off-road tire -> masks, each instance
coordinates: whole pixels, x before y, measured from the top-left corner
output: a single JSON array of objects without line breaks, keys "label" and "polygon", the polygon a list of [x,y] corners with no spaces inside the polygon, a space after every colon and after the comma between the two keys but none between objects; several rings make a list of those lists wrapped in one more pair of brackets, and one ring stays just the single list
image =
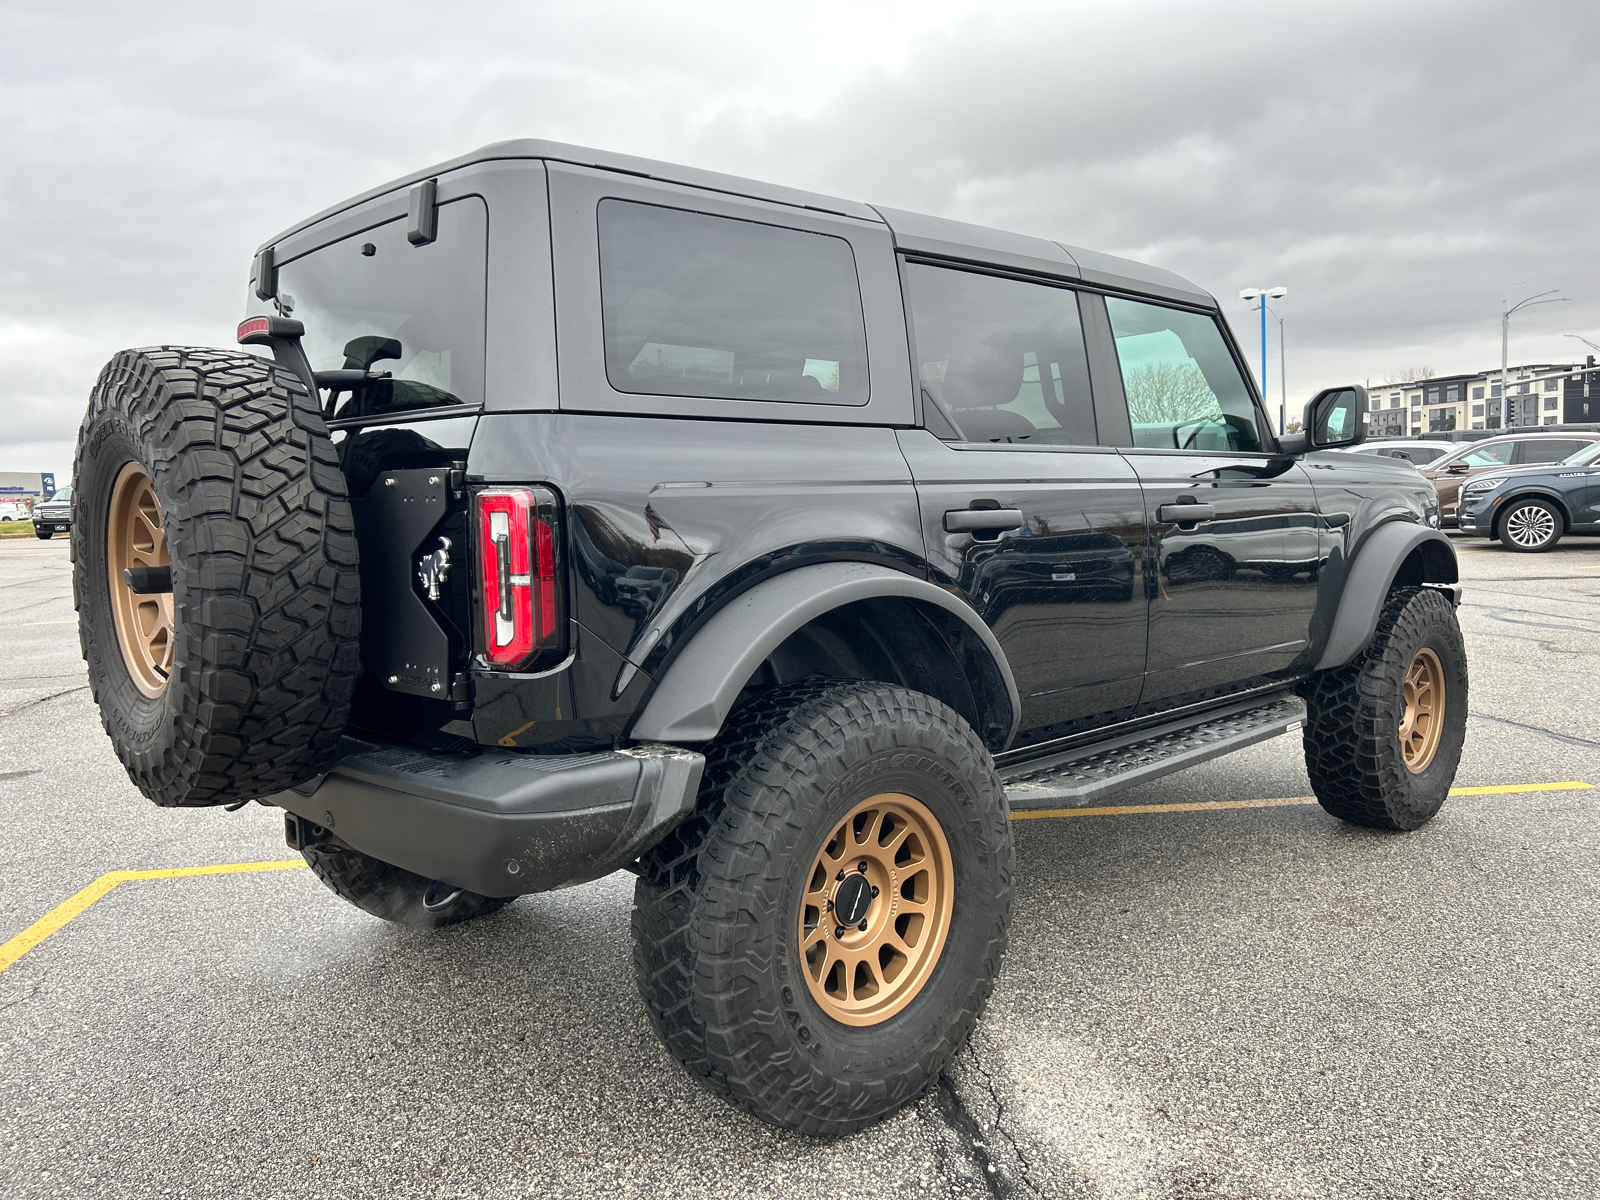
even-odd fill
[{"label": "off-road tire", "polygon": [[[1005,795],[988,752],[960,715],[930,696],[886,683],[817,681],[771,688],[736,713],[710,748],[696,812],[642,860],[632,917],[635,973],[651,1022],[671,1053],[707,1088],[771,1124],[812,1136],[843,1137],[883,1118],[920,1096],[964,1043],[985,1006],[1005,947],[1012,903],[1013,853]],[[938,819],[953,861],[954,909],[944,949],[920,991],[892,1017],[864,1028],[845,1024],[826,1014],[807,989],[797,948],[796,906],[821,838],[861,800],[894,791],[917,798]]]},{"label": "off-road tire", "polygon": [[495,913],[516,898],[492,898],[441,884],[351,849],[343,849],[320,845],[308,847],[301,852],[315,875],[333,892],[374,917],[413,928],[438,929]]},{"label": "off-road tire", "polygon": [[[162,347],[122,351],[107,364],[93,390],[78,438],[74,477],[77,518],[71,529],[74,595],[90,688],[116,752],[141,793],[162,806],[202,806],[236,802],[281,791],[320,773],[337,749],[357,675],[360,616],[357,547],[345,483],[317,403],[296,376],[268,361],[239,351]],[[118,639],[108,567],[112,485],[132,463],[143,469],[159,505],[172,572],[170,672],[159,695],[148,695],[135,682]]]},{"label": "off-road tire", "polygon": [[[1365,650],[1349,665],[1315,674],[1302,689],[1309,710],[1302,735],[1306,764],[1315,796],[1325,811],[1350,823],[1377,828],[1408,831],[1421,827],[1439,811],[1453,781],[1463,747],[1468,709],[1468,674],[1463,640],[1453,605],[1439,589],[1397,587],[1386,600],[1374,636]],[[1414,774],[1403,760],[1399,730],[1404,711],[1403,686],[1407,670],[1423,648],[1434,652],[1444,672],[1444,714],[1439,742],[1426,769]]]},{"label": "off-road tire", "polygon": [[[1566,523],[1562,514],[1552,503],[1533,497],[1525,497],[1508,503],[1496,518],[1495,535],[1506,549],[1521,553],[1538,553],[1550,551],[1559,543],[1565,531]],[[1538,536],[1547,530],[1547,536]],[[1519,530],[1514,536],[1512,528]]]}]

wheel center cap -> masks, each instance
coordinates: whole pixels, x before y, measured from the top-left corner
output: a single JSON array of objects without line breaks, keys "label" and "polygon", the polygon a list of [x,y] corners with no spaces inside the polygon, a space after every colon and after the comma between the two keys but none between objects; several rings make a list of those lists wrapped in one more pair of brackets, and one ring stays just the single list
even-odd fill
[{"label": "wheel center cap", "polygon": [[847,926],[859,924],[865,917],[871,902],[871,890],[867,880],[862,874],[850,873],[840,885],[834,895],[834,909],[840,923]]}]

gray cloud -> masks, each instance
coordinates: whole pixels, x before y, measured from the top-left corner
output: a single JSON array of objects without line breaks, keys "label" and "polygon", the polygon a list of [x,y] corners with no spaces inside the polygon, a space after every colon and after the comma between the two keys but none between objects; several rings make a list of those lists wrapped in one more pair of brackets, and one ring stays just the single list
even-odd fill
[{"label": "gray cloud", "polygon": [[[1242,286],[1286,283],[1291,395],[1425,361],[1445,371],[1496,362],[1499,298],[1510,281],[1566,288],[1572,302],[1535,309],[1516,327],[1515,358],[1571,357],[1562,333],[1600,329],[1600,162],[1593,54],[1600,12],[1585,4],[1361,4],[1322,8],[1225,4],[945,6],[825,3],[792,13],[731,4],[460,5],[273,5],[270,18],[196,2],[146,6],[13,0],[0,15],[0,399],[0,445],[59,469],[99,362],[119,346],[169,341],[227,344],[255,244],[308,213],[390,177],[500,137],[545,135],[1059,238],[1169,266],[1227,298]],[[1253,356],[1256,333],[1240,301],[1226,305]]]}]

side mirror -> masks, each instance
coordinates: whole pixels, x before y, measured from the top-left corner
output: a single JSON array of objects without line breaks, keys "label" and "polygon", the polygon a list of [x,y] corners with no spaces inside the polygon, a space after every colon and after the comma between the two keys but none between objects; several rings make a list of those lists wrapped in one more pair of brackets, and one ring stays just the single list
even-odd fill
[{"label": "side mirror", "polygon": [[1465,474],[1471,469],[1470,464],[1463,460],[1449,464],[1445,469],[1447,473],[1454,475]]},{"label": "side mirror", "polygon": [[1365,440],[1367,430],[1368,394],[1360,385],[1348,385],[1343,387],[1327,389],[1317,394],[1304,409],[1304,450],[1342,448],[1358,445]]}]

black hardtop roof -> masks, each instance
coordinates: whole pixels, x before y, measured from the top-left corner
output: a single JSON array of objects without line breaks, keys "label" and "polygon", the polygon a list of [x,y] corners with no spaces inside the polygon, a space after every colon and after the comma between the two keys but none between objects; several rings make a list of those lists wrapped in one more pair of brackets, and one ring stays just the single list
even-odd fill
[{"label": "black hardtop roof", "polygon": [[969,260],[1069,278],[1111,288],[1131,290],[1214,308],[1217,303],[1207,292],[1177,274],[1131,260],[1060,243],[971,224],[900,211],[700,169],[538,139],[517,139],[492,143],[471,152],[387,182],[316,213],[261,244],[262,250],[323,220],[375,198],[447,172],[482,162],[512,159],[542,159],[630,174],[640,177],[830,213],[887,225],[901,250]]}]

